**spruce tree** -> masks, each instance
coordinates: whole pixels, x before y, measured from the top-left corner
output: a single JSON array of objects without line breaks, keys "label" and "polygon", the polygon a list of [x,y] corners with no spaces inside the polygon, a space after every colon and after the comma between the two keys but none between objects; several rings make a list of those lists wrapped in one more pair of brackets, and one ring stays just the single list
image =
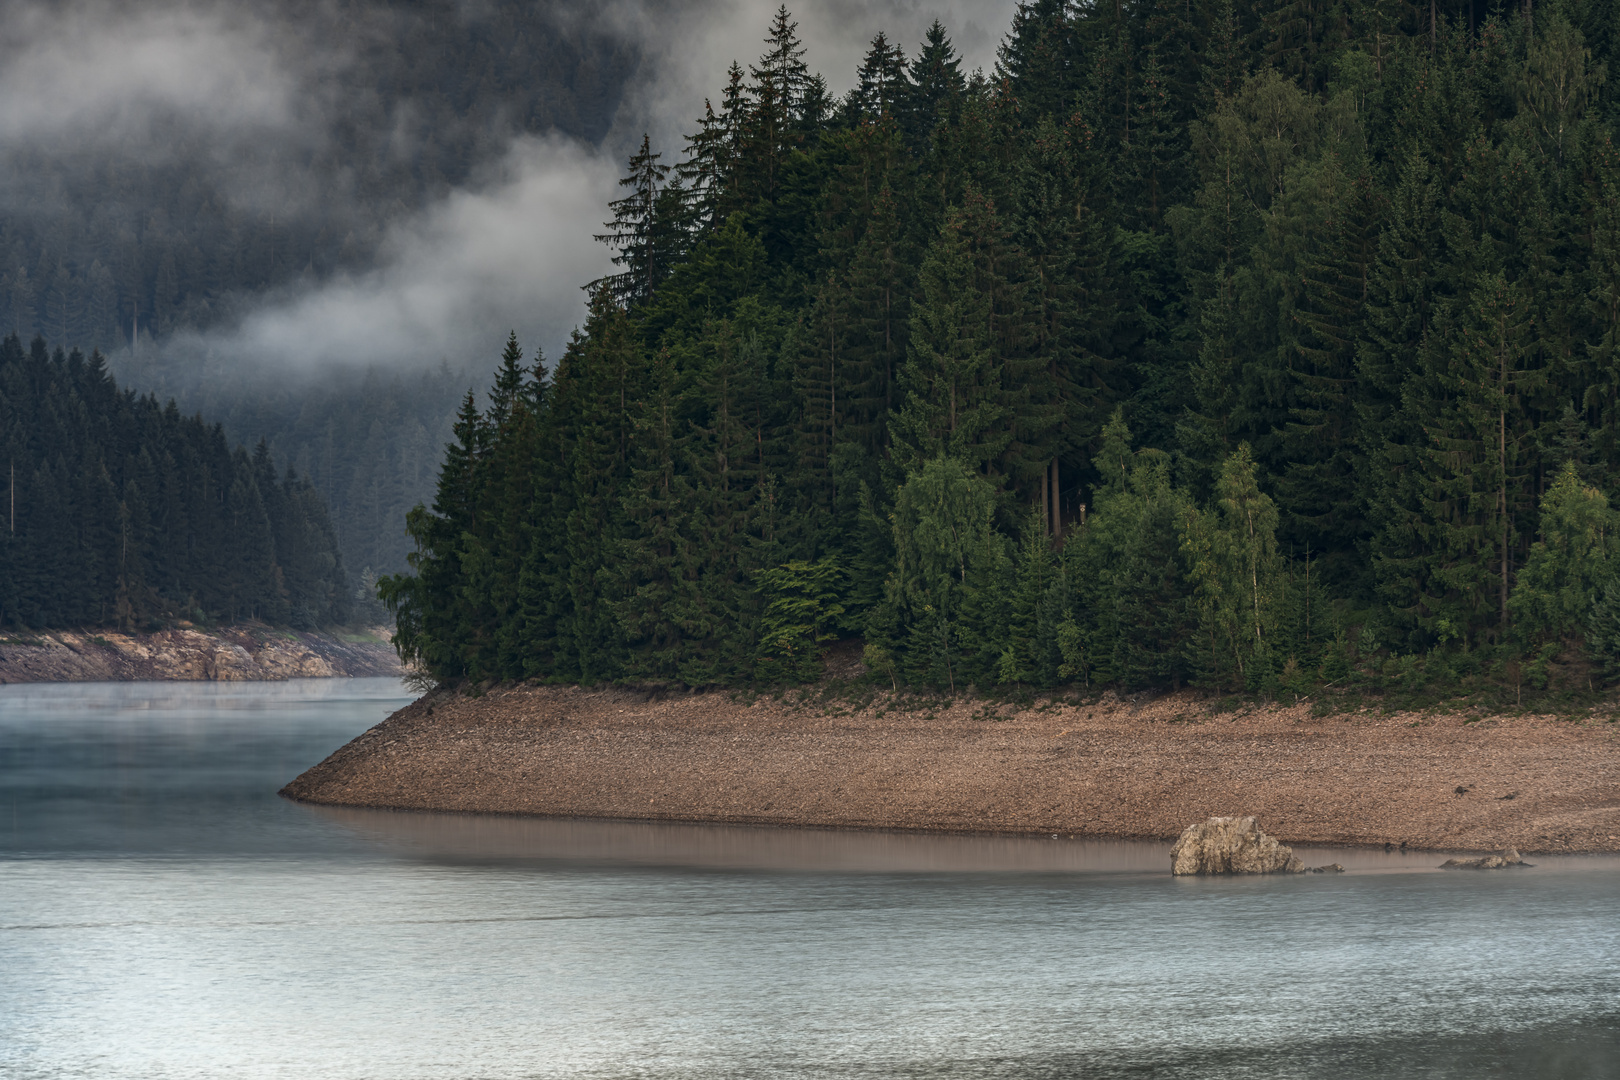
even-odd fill
[{"label": "spruce tree", "polygon": [[666,183],[672,167],[660,163],[661,155],[651,151],[649,137],[644,135],[640,149],[629,159],[629,173],[619,183],[631,191],[608,205],[614,217],[604,225],[609,230],[593,239],[617,249],[613,263],[625,269],[592,283],[592,290],[606,289],[621,302],[630,306],[649,299],[680,256],[679,223],[668,220],[682,211],[683,196],[666,197]]},{"label": "spruce tree", "polygon": [[999,48],[995,73],[997,80],[1009,84],[1019,101],[1026,122],[1032,124],[1044,117],[1066,117],[1073,108],[1080,64],[1066,0],[1023,0],[1015,11],[1012,26]]},{"label": "spruce tree", "polygon": [[932,146],[934,132],[939,124],[954,118],[966,89],[966,80],[960,70],[961,61],[940,22],[936,18],[930,25],[908,68],[909,97],[901,111],[902,128],[908,146],[918,155]]},{"label": "spruce tree", "polygon": [[880,31],[872,40],[856,74],[856,83],[846,101],[846,122],[851,125],[875,122],[885,117],[898,120],[901,108],[909,101],[911,90],[904,53],[899,45],[888,40],[887,35]]},{"label": "spruce tree", "polygon": [[967,214],[953,208],[920,268],[920,300],[914,310],[907,361],[900,370],[899,385],[903,398],[889,425],[896,463],[909,472],[944,454],[982,472],[987,471],[1012,439],[1006,428],[1009,413],[1002,401],[997,378],[992,298],[978,288]]},{"label": "spruce tree", "polygon": [[1301,274],[1300,300],[1292,315],[1299,331],[1293,346],[1296,358],[1289,368],[1291,406],[1278,439],[1278,454],[1283,462],[1277,495],[1283,516],[1282,532],[1298,550],[1325,552],[1326,565],[1318,569],[1340,583],[1352,576],[1357,543],[1365,531],[1356,487],[1362,470],[1358,460],[1361,439],[1355,427],[1358,411],[1356,352],[1365,335],[1365,311],[1377,247],[1382,201],[1370,175],[1356,177],[1347,195],[1337,207],[1319,247],[1306,258]]}]

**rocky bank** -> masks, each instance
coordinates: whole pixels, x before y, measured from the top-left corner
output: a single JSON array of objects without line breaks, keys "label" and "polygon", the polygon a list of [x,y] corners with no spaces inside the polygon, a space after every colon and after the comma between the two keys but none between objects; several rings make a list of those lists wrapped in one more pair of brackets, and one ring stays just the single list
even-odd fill
[{"label": "rocky bank", "polygon": [[0,637],[0,683],[157,680],[277,680],[308,677],[399,675],[402,670],[385,627],[357,633],[291,632],[248,623],[209,631],[181,628],[145,634],[122,634],[103,630],[69,631]]},{"label": "rocky bank", "polygon": [[1287,843],[1369,845],[1472,851],[1620,852],[1620,724],[1608,718],[1490,717],[1364,711],[1316,718],[1308,705],[1221,712],[1186,692],[1139,705],[1112,699],[1085,705],[1043,703],[1017,711],[963,698],[903,709],[881,699],[868,707],[812,706],[714,693],[660,696],[630,691],[518,686],[474,698],[437,690],[365,733],[286,786],[283,795],[313,803],[398,809],[855,828],[1174,838],[1190,823],[1221,816],[1257,816],[1270,834]]}]

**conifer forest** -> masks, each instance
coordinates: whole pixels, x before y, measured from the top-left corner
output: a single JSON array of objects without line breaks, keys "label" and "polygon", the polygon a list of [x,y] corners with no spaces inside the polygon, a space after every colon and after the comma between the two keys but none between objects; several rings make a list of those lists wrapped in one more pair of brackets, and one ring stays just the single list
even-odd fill
[{"label": "conifer forest", "polygon": [[1617,9],[1599,0],[1407,3],[1402,0],[1031,0],[1020,7],[990,72],[966,72],[939,23],[917,44],[875,37],[847,96],[810,71],[792,14],[777,12],[757,60],[719,72],[681,147],[642,145],[606,215],[619,273],[592,284],[589,316],[555,362],[509,343],[486,399],[465,398],[432,504],[410,513],[411,570],[382,581],[403,655],[440,680],[523,679],[772,686],[815,678],[830,641],[860,638],[872,677],[897,689],[1173,688],[1303,696],[1326,684],[1507,696],[1600,691],[1620,670],[1620,534],[1610,496],[1620,490],[1620,156],[1615,149]]},{"label": "conifer forest", "polygon": [[0,342],[0,460],[6,496],[0,528],[0,629],[114,625],[124,631],[158,629],[182,620],[206,623],[252,619],[303,629],[349,621],[352,595],[322,497],[303,476],[278,469],[263,443],[253,452],[228,446],[222,427],[116,385],[100,353],[50,351],[42,337],[25,349],[14,333]]}]

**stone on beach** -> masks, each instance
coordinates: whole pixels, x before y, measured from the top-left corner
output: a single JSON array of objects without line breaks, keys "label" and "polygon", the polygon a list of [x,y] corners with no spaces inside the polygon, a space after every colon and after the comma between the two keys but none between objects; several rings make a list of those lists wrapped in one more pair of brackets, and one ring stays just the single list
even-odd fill
[{"label": "stone on beach", "polygon": [[1233,874],[1302,873],[1305,869],[1290,848],[1264,833],[1257,825],[1254,816],[1242,817],[1214,817],[1185,829],[1171,851],[1173,875]]}]

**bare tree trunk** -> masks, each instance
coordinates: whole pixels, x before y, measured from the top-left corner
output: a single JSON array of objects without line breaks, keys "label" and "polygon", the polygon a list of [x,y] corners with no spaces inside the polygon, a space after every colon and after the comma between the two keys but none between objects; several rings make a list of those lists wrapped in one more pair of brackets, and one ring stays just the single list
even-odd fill
[{"label": "bare tree trunk", "polygon": [[1049,500],[1050,465],[1042,479],[1040,495],[1040,506],[1042,514],[1044,531],[1050,534],[1051,530],[1052,511]]},{"label": "bare tree trunk", "polygon": [[[1506,491],[1505,446],[1505,409],[1499,412],[1499,458],[1500,480],[1499,496],[1502,516],[1501,562],[1500,567],[1500,621],[1502,637],[1505,642],[1508,625],[1509,565],[1509,543],[1510,527]],[[1503,359],[1505,383],[1505,355]]]},{"label": "bare tree trunk", "polygon": [[[1501,562],[1500,571],[1500,623],[1502,638],[1505,643],[1508,625],[1508,596],[1510,519],[1507,500],[1505,410],[1505,405],[1499,407],[1499,495],[1502,518]],[[1505,404],[1507,383],[1507,351],[1504,325],[1502,329],[1504,340],[1499,356],[1500,392]]]},{"label": "bare tree trunk", "polygon": [[1052,464],[1052,497],[1054,509],[1053,516],[1053,534],[1056,539],[1061,539],[1063,526],[1060,495],[1061,491],[1060,474],[1060,462],[1054,457]]}]

